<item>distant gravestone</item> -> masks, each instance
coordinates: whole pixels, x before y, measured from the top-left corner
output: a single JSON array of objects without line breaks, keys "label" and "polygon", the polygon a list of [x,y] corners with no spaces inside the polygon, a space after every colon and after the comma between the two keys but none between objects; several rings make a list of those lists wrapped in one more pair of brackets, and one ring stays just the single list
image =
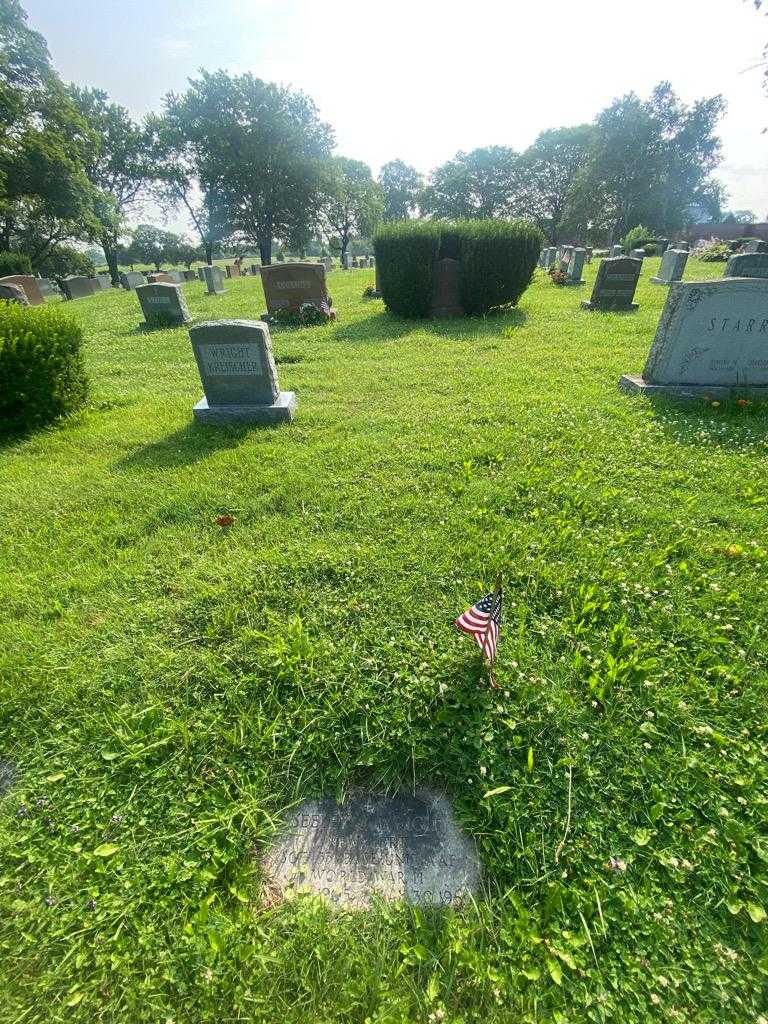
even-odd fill
[{"label": "distant gravestone", "polygon": [[29,306],[29,302],[25,291],[20,285],[10,284],[0,282],[0,300],[9,302],[13,302],[25,307]]},{"label": "distant gravestone", "polygon": [[764,241],[756,239],[747,242],[743,248],[743,253],[768,253],[768,241]]},{"label": "distant gravestone", "polygon": [[175,282],[169,273],[165,272],[156,272],[147,275],[147,282],[152,284],[159,283],[169,283],[174,284]]},{"label": "distant gravestone", "polygon": [[182,271],[183,277],[185,282],[193,282],[197,280],[197,276],[194,270],[190,269],[185,269],[187,270]]},{"label": "distant gravestone", "polygon": [[547,265],[550,270],[555,266],[558,256],[558,250],[556,246],[551,246],[548,250],[549,256],[549,260]]},{"label": "distant gravestone", "polygon": [[663,256],[669,247],[670,249],[670,243],[669,239],[658,239],[656,245],[658,255]]},{"label": "distant gravestone", "polygon": [[541,250],[539,265],[542,269],[548,269],[550,265],[550,256],[551,250],[547,247]]},{"label": "distant gravestone", "polygon": [[251,266],[251,272],[252,276],[256,276],[260,275],[261,269],[259,265],[253,264]]},{"label": "distant gravestone", "polygon": [[268,325],[260,321],[226,320],[202,323],[190,330],[190,337],[205,396],[193,409],[195,419],[202,423],[221,425],[236,423],[271,424],[289,421],[293,418],[297,402],[294,392],[280,392]]},{"label": "distant gravestone", "polygon": [[220,267],[213,265],[206,265],[203,269],[208,294],[215,294],[219,295],[225,293],[224,284],[224,276]]},{"label": "distant gravestone", "polygon": [[633,311],[638,308],[633,300],[642,265],[642,260],[624,256],[605,258],[600,264],[590,300],[581,302],[584,309],[608,311]]},{"label": "distant gravestone", "polygon": [[62,279],[62,285],[66,299],[73,300],[91,296],[95,293],[92,279],[87,277],[79,276],[70,276]]},{"label": "distant gravestone", "polygon": [[676,249],[690,251],[690,243],[686,241],[677,241],[674,246]]},{"label": "distant gravestone", "polygon": [[589,246],[585,246],[586,258],[586,263],[591,264],[593,256],[593,247]]},{"label": "distant gravestone", "polygon": [[617,244],[611,245],[611,257],[623,256],[623,247]]},{"label": "distant gravestone", "polygon": [[563,273],[567,273],[571,257],[574,247],[569,245],[566,245],[562,247],[560,258],[560,263],[559,270]]},{"label": "distant gravestone", "polygon": [[54,280],[43,278],[38,278],[38,285],[44,298],[60,294],[58,286]]},{"label": "distant gravestone", "polygon": [[579,285],[583,283],[582,275],[586,254],[586,249],[577,247],[572,250],[569,261],[567,270],[566,285]]},{"label": "distant gravestone", "polygon": [[198,267],[196,274],[199,281],[204,282],[205,278],[204,267]]},{"label": "distant gravestone", "polygon": [[0,284],[18,285],[25,293],[29,305],[34,306],[41,305],[44,300],[38,281],[33,275],[11,275],[0,278]]},{"label": "distant gravestone", "polygon": [[668,285],[681,280],[684,272],[689,255],[686,250],[666,249],[662,258],[662,261],[658,276],[650,277],[651,283],[663,285]]},{"label": "distant gravestone", "polygon": [[433,290],[430,316],[436,318],[465,316],[465,311],[461,304],[461,265],[459,261],[451,258],[445,258],[434,262],[433,279]]},{"label": "distant gravestone", "polygon": [[99,287],[104,290],[111,288],[111,278],[109,274],[98,274],[97,279],[99,283]]},{"label": "distant gravestone", "polygon": [[342,269],[349,270],[351,266],[351,258],[349,253],[344,253],[341,259]]},{"label": "distant gravestone", "polygon": [[137,272],[129,272],[125,274],[127,288],[133,290],[138,287],[147,284],[147,279],[144,274]]},{"label": "distant gravestone", "polygon": [[282,310],[298,311],[303,303],[310,303],[320,308],[326,307],[330,316],[335,316],[335,311],[331,307],[331,300],[327,291],[324,266],[306,262],[289,263],[291,264],[262,266],[261,273],[268,313],[273,314]]},{"label": "distant gravestone", "polygon": [[768,278],[768,253],[755,252],[733,255],[728,259],[723,277],[737,277]]},{"label": "distant gravestone", "polygon": [[173,326],[192,322],[183,292],[178,285],[164,282],[146,284],[136,289],[137,294],[147,326],[153,327],[162,326]]},{"label": "distant gravestone", "polygon": [[444,907],[464,903],[476,893],[480,880],[480,865],[474,842],[460,830],[447,799],[422,790],[414,795],[405,793],[388,796],[370,793],[351,794],[342,805],[329,798],[304,801],[287,819],[285,829],[262,859],[267,882],[283,896],[305,892],[316,894],[341,907],[364,909],[378,899]]},{"label": "distant gravestone", "polygon": [[620,388],[629,393],[659,394],[684,398],[729,396],[733,394],[753,394],[763,398],[768,397],[768,282],[761,279],[723,278],[706,282],[679,282],[672,284],[642,376],[624,375],[619,382]]},{"label": "distant gravestone", "polygon": [[630,255],[632,258],[644,260],[646,254],[644,248],[636,248],[631,250]]}]

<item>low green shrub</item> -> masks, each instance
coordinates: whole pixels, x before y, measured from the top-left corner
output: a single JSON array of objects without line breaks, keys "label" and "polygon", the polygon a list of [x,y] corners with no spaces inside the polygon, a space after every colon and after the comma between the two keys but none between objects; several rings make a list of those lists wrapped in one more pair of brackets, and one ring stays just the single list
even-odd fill
[{"label": "low green shrub", "polygon": [[30,308],[11,303],[0,303],[0,428],[3,432],[16,431],[40,425],[80,408],[87,396],[88,386],[81,347],[82,332],[75,320],[55,306]]},{"label": "low green shrub", "polygon": [[654,235],[652,231],[642,225],[638,225],[629,231],[621,241],[621,243],[627,253],[631,253],[632,249],[643,248],[653,239]]},{"label": "low green shrub", "polygon": [[543,239],[541,232],[533,225],[520,221],[482,220],[465,220],[456,222],[430,221],[401,221],[382,225],[374,239],[379,286],[386,306],[390,311],[406,317],[426,317],[429,313],[432,301],[435,260],[447,258],[458,259],[461,265],[461,303],[468,314],[483,314],[494,308],[516,304],[533,277]]},{"label": "low green shrub", "polygon": [[26,254],[15,251],[8,251],[6,252],[0,252],[0,277],[15,275],[28,275],[32,273],[31,260]]},{"label": "low green shrub", "polygon": [[373,241],[375,257],[378,269],[378,282],[386,307],[392,312],[405,317],[427,317],[431,306],[433,285],[433,266],[439,252],[441,232],[441,226],[438,222],[426,221],[398,221],[382,225],[377,231]]},{"label": "low green shrub", "polygon": [[35,269],[42,276],[48,278],[61,278],[69,276],[80,276],[93,277],[95,273],[95,265],[92,259],[86,254],[68,246],[59,246],[44,257],[36,262]]},{"label": "low green shrub", "polygon": [[696,251],[695,255],[699,259],[706,262],[726,262],[732,254],[732,249],[729,243],[725,242],[717,242]]}]

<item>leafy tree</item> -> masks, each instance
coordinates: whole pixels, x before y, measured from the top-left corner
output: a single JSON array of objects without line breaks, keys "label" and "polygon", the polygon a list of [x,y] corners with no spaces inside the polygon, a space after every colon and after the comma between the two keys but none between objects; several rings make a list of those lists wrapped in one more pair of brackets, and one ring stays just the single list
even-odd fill
[{"label": "leafy tree", "polygon": [[212,73],[202,71],[181,97],[171,94],[166,98],[166,113],[189,155],[189,167],[210,199],[209,216],[218,210],[230,228],[258,246],[263,264],[270,263],[273,240],[285,242],[318,219],[324,180],[323,166],[334,144],[332,129],[319,119],[314,103],[303,94],[259,79],[250,74],[233,76],[223,71]]},{"label": "leafy tree", "polygon": [[70,94],[82,115],[99,141],[97,148],[86,161],[86,173],[96,192],[95,212],[99,223],[99,240],[104,252],[113,284],[119,284],[117,246],[124,231],[127,214],[137,207],[151,174],[147,137],[146,133],[133,121],[125,108],[109,101],[106,93],[101,90],[71,85]]},{"label": "leafy tree", "polygon": [[172,262],[177,248],[178,238],[175,234],[152,225],[143,224],[138,226],[132,233],[132,240],[128,249],[128,253],[131,264],[135,263],[152,264],[159,273],[163,264]]},{"label": "leafy tree", "polygon": [[469,153],[459,152],[454,159],[439,167],[432,173],[430,183],[424,191],[420,203],[422,210],[430,216],[448,219],[510,217],[514,215],[520,203],[519,157],[515,151],[505,146],[493,146],[474,150]]},{"label": "leafy tree", "polygon": [[579,173],[584,163],[593,139],[594,129],[590,124],[549,130],[541,133],[532,145],[521,155],[518,166],[521,194],[521,212],[536,223],[549,239],[555,244],[560,240],[566,211],[571,207],[576,192]]},{"label": "leafy tree", "polygon": [[406,219],[416,213],[420,196],[424,186],[422,177],[416,169],[401,160],[397,159],[382,165],[378,180],[383,200],[383,221],[389,221]]},{"label": "leafy tree", "polygon": [[722,219],[722,223],[747,224],[751,224],[756,223],[758,219],[754,212],[750,210],[734,210],[725,214]]},{"label": "leafy tree", "polygon": [[184,210],[200,240],[206,263],[211,264],[218,244],[233,232],[228,222],[221,184],[216,176],[221,168],[207,160],[211,142],[205,138],[199,147],[186,134],[187,127],[185,103],[172,95],[165,100],[166,110],[162,117],[151,115],[145,124],[151,140],[156,195],[166,212]]},{"label": "leafy tree", "polygon": [[27,27],[25,14],[17,0],[0,0],[0,251],[24,244],[33,258],[40,258],[61,240],[73,237],[88,237],[95,227],[92,211],[94,195],[84,171],[84,163],[96,144],[96,139],[70,99],[52,67],[44,38]]},{"label": "leafy tree", "polygon": [[381,218],[382,202],[380,190],[373,178],[369,167],[363,162],[336,156],[329,161],[326,192],[321,211],[321,225],[327,239],[338,238],[339,252],[343,258],[353,237],[364,235],[370,236]]},{"label": "leafy tree", "polygon": [[680,102],[667,82],[656,86],[649,100],[643,101],[632,92],[616,100],[597,117],[593,141],[584,167],[578,178],[569,214],[589,224],[594,235],[614,240],[621,237],[636,223],[648,223],[658,230],[674,231],[682,226],[687,208],[711,194],[710,173],[719,162],[721,145],[713,130],[725,107],[720,95],[699,100],[689,107]]}]

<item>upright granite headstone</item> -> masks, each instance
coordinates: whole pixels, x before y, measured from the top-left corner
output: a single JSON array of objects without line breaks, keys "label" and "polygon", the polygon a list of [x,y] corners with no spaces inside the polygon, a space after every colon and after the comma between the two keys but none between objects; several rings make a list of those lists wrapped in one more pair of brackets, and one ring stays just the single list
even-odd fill
[{"label": "upright granite headstone", "polygon": [[0,300],[9,302],[13,302],[26,307],[30,305],[25,291],[20,285],[10,284],[0,282]]},{"label": "upright granite headstone", "polygon": [[623,256],[623,247],[617,244],[611,245],[611,257]]},{"label": "upright granite headstone", "polygon": [[177,284],[182,284],[185,280],[183,272],[175,269],[172,269],[167,272],[170,279],[172,283]]},{"label": "upright granite headstone", "polygon": [[659,239],[656,243],[657,254],[663,257],[664,254],[670,246],[670,242],[669,239]]},{"label": "upright granite headstone", "polygon": [[152,273],[147,275],[147,281],[152,284],[159,283],[168,283],[172,284],[176,283],[168,272],[161,272]]},{"label": "upright granite headstone", "polygon": [[262,266],[261,273],[268,313],[273,314],[281,310],[298,311],[303,303],[311,303],[319,308],[326,307],[330,316],[335,317],[335,311],[331,306],[331,299],[327,291],[324,266],[307,262]]},{"label": "upright granite headstone", "polygon": [[94,295],[94,290],[93,279],[81,276],[70,276],[62,279],[62,285],[66,299],[73,300]]},{"label": "upright granite headstone", "polygon": [[592,246],[585,246],[586,258],[586,263],[591,264],[593,256],[593,251],[594,251]]},{"label": "upright granite headstone", "polygon": [[97,274],[97,279],[99,283],[99,287],[104,290],[111,288],[111,278],[109,274],[102,274]]},{"label": "upright granite headstone", "polygon": [[549,270],[553,270],[556,265],[558,257],[558,249],[554,246],[550,246],[548,250],[549,256],[549,260],[547,265]]},{"label": "upright granite headstone", "polygon": [[633,300],[643,261],[630,257],[611,257],[601,260],[590,301],[582,301],[581,306],[586,309],[608,311],[635,311],[638,307]]},{"label": "upright granite headstone", "polygon": [[196,274],[199,281],[204,282],[205,280],[204,267],[198,267]]},{"label": "upright granite headstone", "polygon": [[465,316],[465,311],[461,304],[461,265],[459,261],[451,258],[446,258],[435,261],[433,272],[433,290],[430,316],[434,318],[454,317]]},{"label": "upright granite headstone", "polygon": [[735,277],[768,278],[768,253],[755,252],[734,255],[729,258],[724,271],[724,277]]},{"label": "upright granite headstone", "polygon": [[579,285],[583,283],[582,273],[586,255],[586,249],[578,247],[572,250],[567,270],[566,285]]},{"label": "upright granite headstone", "polygon": [[743,246],[742,253],[768,253],[768,241],[764,241],[756,239],[752,239]]},{"label": "upright granite headstone", "polygon": [[207,293],[220,295],[225,293],[224,284],[224,276],[220,267],[213,265],[206,265],[203,269],[204,277],[207,287]]},{"label": "upright granite headstone", "polygon": [[349,270],[351,266],[351,258],[349,253],[344,253],[341,258],[342,269]]},{"label": "upright granite headstone", "polygon": [[620,388],[629,393],[658,394],[684,398],[743,396],[768,397],[768,283],[765,279],[723,278],[705,282],[679,282],[672,284],[642,376],[626,375],[619,380]]},{"label": "upright granite headstone", "polygon": [[205,395],[193,410],[196,420],[203,423],[223,425],[235,423],[272,424],[292,420],[297,402],[294,392],[280,392],[268,325],[259,321],[225,320],[203,323],[190,330],[190,336]]},{"label": "upright granite headstone", "polygon": [[38,283],[42,296],[45,298],[56,295],[60,295],[60,291],[55,281],[51,279],[43,278],[39,278]]},{"label": "upright granite headstone", "polygon": [[193,282],[197,280],[197,276],[194,270],[190,269],[186,269],[182,271],[183,277],[185,282]]},{"label": "upright granite headstone", "polygon": [[16,285],[22,288],[25,293],[29,306],[35,306],[43,304],[43,296],[37,279],[31,275],[11,275],[0,278],[0,284],[5,284]]},{"label": "upright granite headstone", "polygon": [[686,241],[682,240],[675,243],[675,248],[682,250],[690,251],[690,243]]},{"label": "upright granite headstone", "polygon": [[664,285],[668,285],[681,280],[684,272],[689,255],[687,251],[668,248],[664,253],[659,273],[658,275],[650,278],[651,283]]},{"label": "upright granite headstone", "polygon": [[372,793],[352,793],[341,805],[329,797],[306,801],[288,815],[285,828],[262,860],[265,876],[272,889],[284,896],[305,892],[318,894],[337,906],[365,909],[375,900],[403,900],[415,905],[442,906],[458,905],[475,895],[480,882],[480,862],[473,841],[460,830],[447,798],[426,791],[388,796]]},{"label": "upright granite headstone", "polygon": [[644,248],[636,248],[631,250],[630,255],[633,258],[644,260],[646,254]]},{"label": "upright granite headstone", "polygon": [[190,323],[191,318],[182,289],[179,285],[168,283],[161,282],[148,284],[135,289],[148,327],[165,326],[173,326]]},{"label": "upright granite headstone", "polygon": [[145,275],[139,272],[128,272],[121,276],[121,281],[124,279],[123,287],[129,290],[133,290],[148,283]]}]

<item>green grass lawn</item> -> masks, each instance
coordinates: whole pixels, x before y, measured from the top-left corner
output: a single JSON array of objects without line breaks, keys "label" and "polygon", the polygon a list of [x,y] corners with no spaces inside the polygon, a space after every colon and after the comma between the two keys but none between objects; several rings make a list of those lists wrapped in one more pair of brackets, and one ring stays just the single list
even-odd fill
[{"label": "green grass lawn", "polygon": [[[0,757],[17,764],[16,783],[0,803],[0,1021],[10,1022],[392,1022],[765,1022],[767,977],[766,605],[768,417],[761,407],[656,405],[618,393],[617,378],[642,367],[668,290],[647,283],[660,261],[645,260],[635,315],[582,312],[598,263],[582,288],[556,288],[540,270],[517,310],[483,320],[404,322],[360,296],[374,271],[333,272],[328,281],[340,318],[333,326],[272,332],[282,386],[299,394],[297,421],[278,429],[220,429],[195,426],[190,409],[203,394],[185,328],[143,332],[136,294],[114,290],[69,306],[84,329],[92,395],[88,408],[67,422],[0,448]],[[476,904],[445,912],[389,905],[368,913],[339,912],[304,896],[281,904],[262,897],[258,858],[296,800],[362,785],[392,789],[417,784],[446,790],[483,857],[483,890]],[[474,643],[454,630],[452,619],[481,596],[501,568],[507,581],[496,690],[488,688]],[[260,279],[227,280],[225,296],[209,296],[200,282],[183,286],[194,319],[259,318],[265,307]],[[689,261],[686,279],[720,276],[723,267]],[[235,517],[228,530],[215,525],[222,512]]]}]

